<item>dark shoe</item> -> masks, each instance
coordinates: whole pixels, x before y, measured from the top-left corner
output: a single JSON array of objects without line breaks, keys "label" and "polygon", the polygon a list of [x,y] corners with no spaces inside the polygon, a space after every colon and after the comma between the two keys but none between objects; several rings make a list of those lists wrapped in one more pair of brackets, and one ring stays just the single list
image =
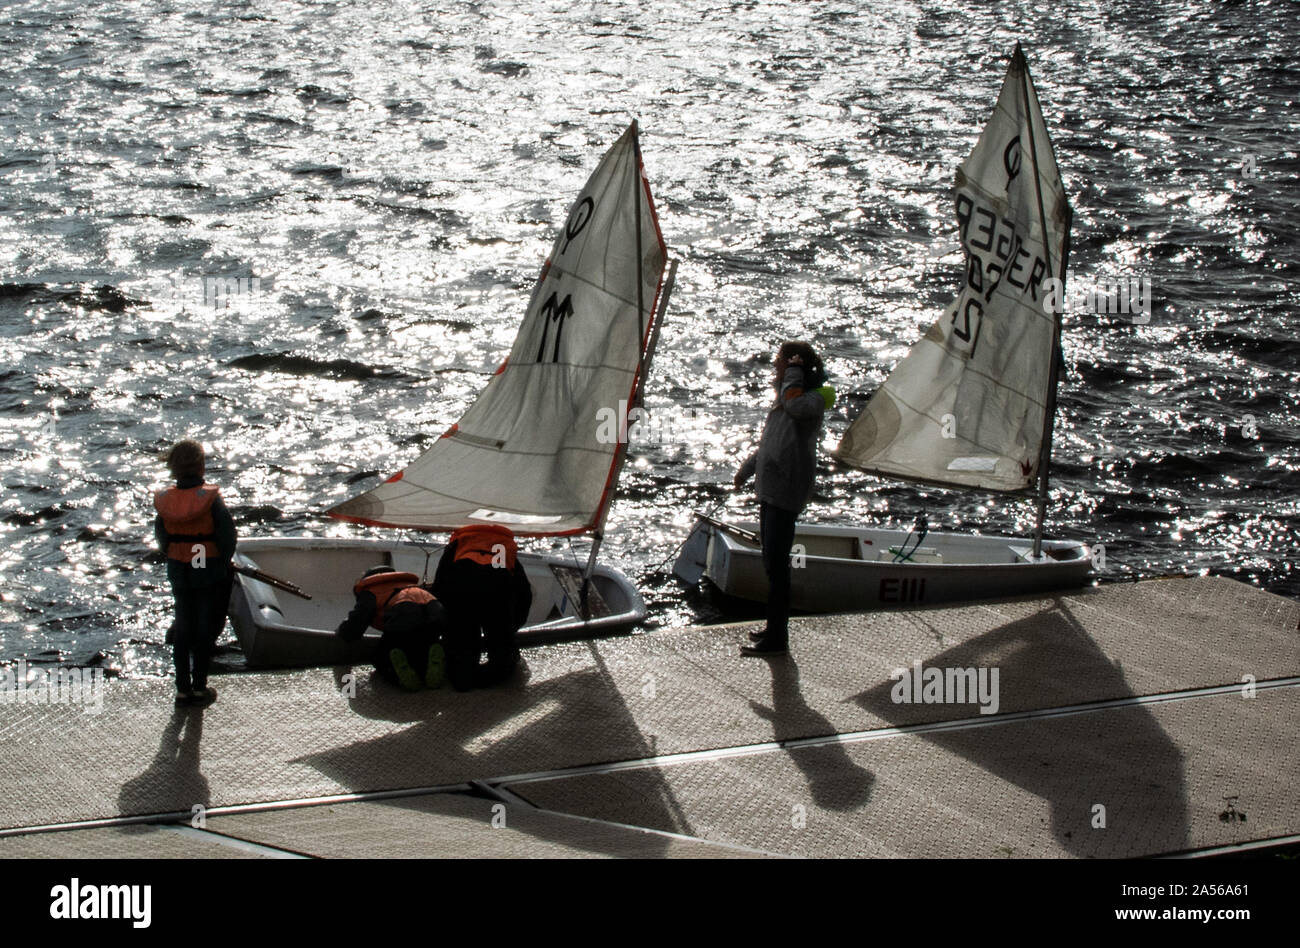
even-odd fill
[{"label": "dark shoe", "polygon": [[445,680],[445,655],[444,646],[436,643],[429,648],[424,679],[425,687],[432,689],[439,689]]},{"label": "dark shoe", "polygon": [[745,657],[764,657],[784,655],[788,654],[788,643],[775,641],[765,638],[761,638],[752,645],[741,647],[741,655]]},{"label": "dark shoe", "polygon": [[193,707],[207,707],[216,701],[217,697],[217,693],[215,689],[211,687],[207,687],[194,690],[191,694],[188,704]]},{"label": "dark shoe", "polygon": [[748,634],[749,639],[753,642],[760,642],[766,637],[766,630],[756,630],[749,633]]},{"label": "dark shoe", "polygon": [[189,706],[192,702],[193,693],[189,691],[178,691],[175,696],[174,703],[176,707],[184,707]]},{"label": "dark shoe", "polygon": [[409,692],[419,691],[425,686],[425,682],[414,670],[409,663],[405,654],[401,649],[390,649],[389,659],[395,674],[402,689]]}]

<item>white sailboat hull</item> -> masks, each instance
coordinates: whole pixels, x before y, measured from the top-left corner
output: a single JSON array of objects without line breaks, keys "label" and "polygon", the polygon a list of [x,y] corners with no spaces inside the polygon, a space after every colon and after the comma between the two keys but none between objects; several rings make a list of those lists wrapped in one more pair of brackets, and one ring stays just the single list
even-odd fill
[{"label": "white sailboat hull", "polygon": [[[866,611],[885,608],[959,602],[1006,597],[1084,585],[1090,581],[1091,562],[1087,546],[1077,542],[1044,540],[1041,560],[1032,562],[1032,540],[1013,538],[930,532],[923,540],[916,562],[895,562],[889,549],[899,549],[908,538],[908,531],[810,525],[798,525],[792,562],[792,607],[815,613]],[[766,603],[768,588],[759,546],[727,531],[700,523],[696,528],[709,530],[704,575],[727,596]],[[737,523],[742,529],[757,533],[757,523]]]},{"label": "white sailboat hull", "polygon": [[[278,590],[262,582],[237,574],[230,605],[230,616],[248,666],[302,666],[369,663],[379,642],[379,633],[371,628],[360,642],[347,643],[333,632],[354,605],[353,584],[368,568],[382,564],[432,580],[444,545],[418,546],[408,542],[343,538],[265,538],[241,539],[235,561],[297,584],[313,598],[309,601]],[[647,614],[644,602],[627,577],[616,569],[597,565],[591,580],[607,614],[584,620],[557,575],[556,568],[568,576],[572,588],[573,560],[520,552],[519,557],[532,586],[533,600],[528,620],[519,633],[520,644],[559,638],[574,638],[605,633],[641,623]]]}]

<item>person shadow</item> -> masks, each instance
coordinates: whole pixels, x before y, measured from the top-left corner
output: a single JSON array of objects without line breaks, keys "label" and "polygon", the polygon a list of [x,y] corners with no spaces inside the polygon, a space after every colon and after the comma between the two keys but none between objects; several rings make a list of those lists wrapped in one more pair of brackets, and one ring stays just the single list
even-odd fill
[{"label": "person shadow", "polygon": [[[789,758],[804,774],[813,801],[822,808],[839,811],[855,810],[866,806],[870,800],[875,779],[873,774],[853,761],[845,747],[838,742],[810,747],[786,748]],[[836,733],[838,728],[806,702],[801,691],[799,667],[789,654],[768,661],[772,677],[772,703],[770,708],[754,700],[749,701],[751,710],[771,723],[775,741],[782,742],[813,734],[828,735]]]},{"label": "person shadow", "polygon": [[203,724],[203,709],[176,709],[163,731],[155,757],[145,771],[124,783],[120,789],[118,801],[120,813],[192,812],[196,805],[208,808],[211,804],[209,782],[200,770],[200,752]]}]

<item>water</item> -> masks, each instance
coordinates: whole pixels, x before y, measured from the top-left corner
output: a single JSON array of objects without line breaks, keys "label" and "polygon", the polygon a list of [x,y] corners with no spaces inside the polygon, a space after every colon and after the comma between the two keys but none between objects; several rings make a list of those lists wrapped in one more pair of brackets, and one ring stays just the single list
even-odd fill
[{"label": "water", "polygon": [[[648,595],[652,628],[711,617],[709,604],[678,589],[660,566],[684,535],[692,512],[728,498],[735,462],[756,442],[774,344],[806,337],[823,349],[842,398],[829,420],[829,442],[947,301],[961,276],[948,197],[953,172],[985,123],[1016,39],[1024,42],[1075,211],[1071,263],[1077,279],[1134,273],[1152,279],[1151,322],[1083,314],[1068,318],[1049,534],[1105,544],[1110,577],[1213,571],[1295,597],[1300,421],[1296,211],[1300,25],[1292,3],[1085,2],[569,3],[244,2],[216,12],[200,2],[39,2],[0,11],[0,483],[0,657],[95,662],[129,676],[167,674],[169,594],[152,550],[150,490],[164,481],[159,452],[181,436],[202,436],[242,535],[352,532],[320,512],[401,467],[460,415],[508,348],[552,234],[597,159],[633,116],[641,119],[643,151],[667,241],[683,262],[647,398],[651,412],[695,413],[688,442],[634,449],[603,556],[628,571]],[[921,509],[948,528],[1025,531],[1033,505],[990,495],[925,490],[828,469],[807,518],[907,525]],[[192,281],[234,280],[214,307]],[[732,498],[732,514],[751,512],[749,497]]]}]

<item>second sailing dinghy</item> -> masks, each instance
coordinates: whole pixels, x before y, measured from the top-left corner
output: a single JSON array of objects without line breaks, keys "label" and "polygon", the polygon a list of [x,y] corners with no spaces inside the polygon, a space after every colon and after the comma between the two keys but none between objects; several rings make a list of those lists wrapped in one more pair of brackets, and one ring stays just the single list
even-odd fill
[{"label": "second sailing dinghy", "polygon": [[[625,415],[638,404],[674,278],[644,171],[635,121],[606,154],[570,209],[538,281],[512,349],[477,400],[422,456],[380,485],[329,510],[331,517],[369,526],[436,532],[476,523],[504,524],[520,536],[542,537],[593,533],[595,541],[585,567],[570,558],[519,553],[533,588],[533,607],[520,639],[581,634],[635,624],[646,616],[643,600],[623,573],[595,562],[626,450],[626,439],[602,437],[611,410]],[[232,601],[232,621],[249,665],[305,665],[363,661],[379,640],[373,629],[362,643],[347,645],[332,632],[353,605],[353,584],[368,567],[384,564],[431,580],[442,547],[396,539],[268,538],[241,540],[237,561],[297,583],[313,597],[310,601],[282,595],[266,583],[240,575]]]},{"label": "second sailing dinghy", "polygon": [[[834,453],[837,460],[876,475],[926,484],[1037,496],[1037,524],[1031,537],[1007,537],[849,527],[801,525],[797,531],[792,586],[792,605],[808,611],[849,611],[896,605],[949,602],[1015,595],[1084,584],[1092,566],[1083,543],[1042,539],[1056,393],[1060,367],[1060,316],[1071,213],[1024,55],[1017,44],[991,120],[956,175],[955,209],[966,260],[965,282],[955,299],[875,392]],[[678,562],[677,574],[690,582],[706,574],[725,594],[765,602],[768,588],[753,524],[731,525],[701,517]]]}]

